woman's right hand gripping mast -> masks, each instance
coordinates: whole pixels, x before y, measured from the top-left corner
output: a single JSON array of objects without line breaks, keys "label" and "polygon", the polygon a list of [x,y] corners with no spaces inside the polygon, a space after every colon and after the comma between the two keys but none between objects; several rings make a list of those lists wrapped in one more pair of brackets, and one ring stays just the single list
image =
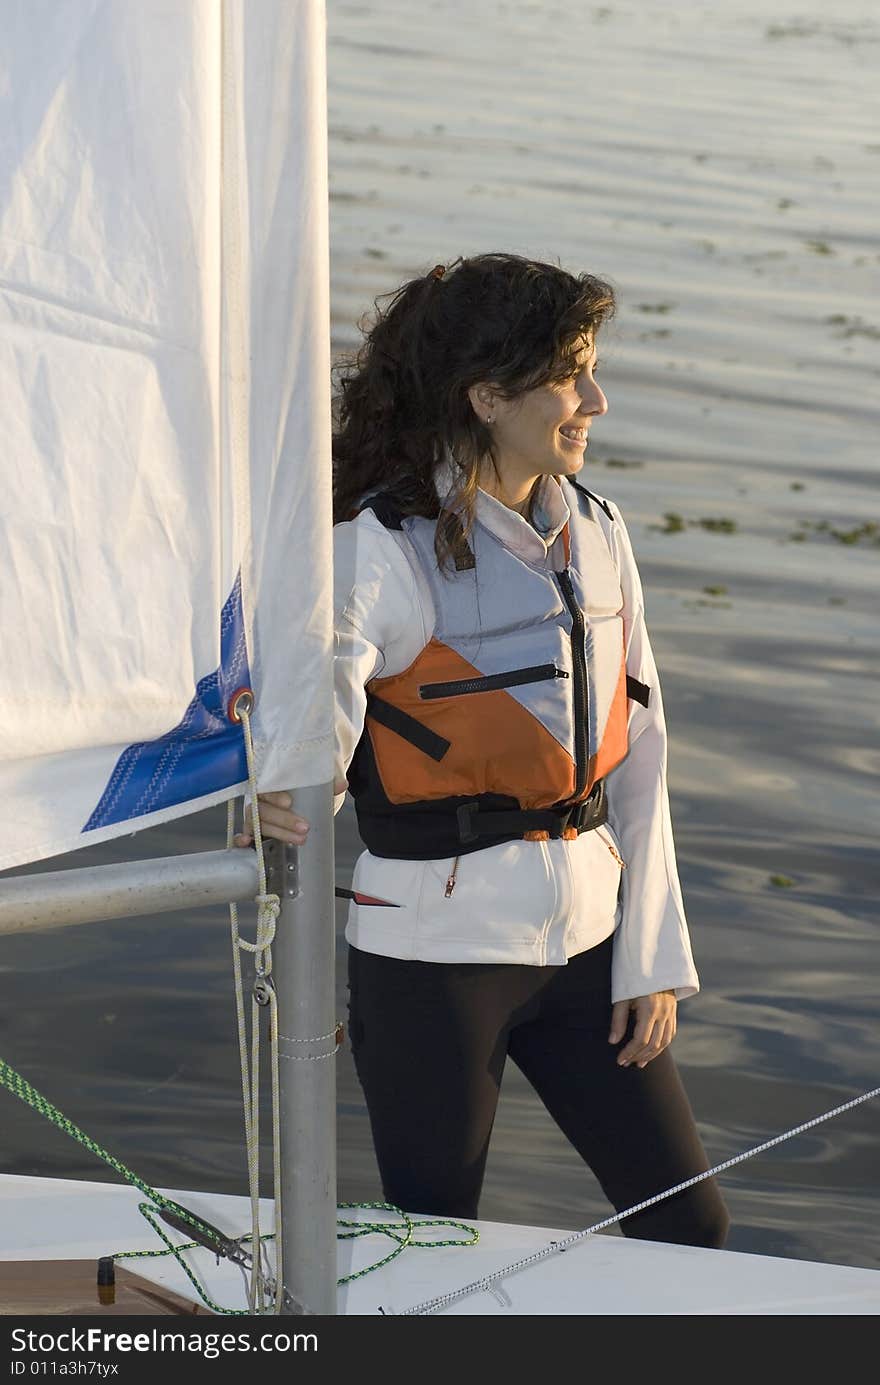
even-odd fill
[{"label": "woman's right hand gripping mast", "polygon": [[[258,794],[260,822],[262,836],[276,839],[299,847],[305,843],[310,829],[310,822],[293,809],[290,793],[281,791]],[[251,805],[246,805],[244,830],[233,837],[233,844],[237,847],[250,847],[254,840]],[[334,782],[334,795],[344,792],[348,786],[344,780]]]}]

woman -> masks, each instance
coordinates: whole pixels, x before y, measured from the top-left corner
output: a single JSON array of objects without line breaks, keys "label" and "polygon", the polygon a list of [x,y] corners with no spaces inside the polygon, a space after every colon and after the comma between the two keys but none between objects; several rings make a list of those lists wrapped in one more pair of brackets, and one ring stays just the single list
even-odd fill
[{"label": "woman", "polygon": [[[506,253],[462,259],[405,284],[378,313],[342,385],[334,443],[337,773],[335,811],[352,791],[365,850],[357,861],[348,924],[351,1043],[368,1108],[385,1199],[407,1211],[474,1218],[506,1055],[519,1066],[619,1211],[709,1168],[668,1047],[675,1035],[677,1001],[698,991],[677,873],[666,783],[666,733],[659,684],[646,629],[639,576],[620,511],[580,482],[590,427],[609,407],[596,378],[596,335],[615,308],[612,289],[597,279]],[[725,1239],[729,1218],[712,1179],[622,1221],[627,1236],[718,1247]],[[309,829],[284,794],[260,795],[263,831],[301,845]]]}]

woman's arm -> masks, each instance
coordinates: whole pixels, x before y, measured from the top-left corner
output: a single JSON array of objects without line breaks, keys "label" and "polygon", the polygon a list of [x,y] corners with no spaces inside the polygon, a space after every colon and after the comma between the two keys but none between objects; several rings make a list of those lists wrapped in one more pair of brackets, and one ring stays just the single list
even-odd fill
[{"label": "woman's arm", "polygon": [[669,990],[677,1000],[699,991],[677,868],[667,785],[667,735],[660,684],[645,621],[642,586],[626,527],[616,506],[611,505],[616,518],[611,533],[621,576],[627,673],[651,689],[647,708],[631,700],[629,714],[629,749],[626,758],[606,777],[609,817],[619,839],[627,867],[623,879],[622,915],[614,945],[612,1001],[645,1001]]}]

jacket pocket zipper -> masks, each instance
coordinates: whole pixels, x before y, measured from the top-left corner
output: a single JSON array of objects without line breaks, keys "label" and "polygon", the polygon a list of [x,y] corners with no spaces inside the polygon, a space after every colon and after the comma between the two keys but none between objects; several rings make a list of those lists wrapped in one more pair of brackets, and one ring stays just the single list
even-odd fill
[{"label": "jacket pocket zipper", "polygon": [[570,674],[551,663],[481,677],[420,685],[418,690],[420,699],[429,700],[450,696],[476,693],[558,678],[568,678]]},{"label": "jacket pocket zipper", "polygon": [[601,839],[607,847],[618,864],[620,865],[621,869],[626,869],[627,865],[611,841],[603,835]]},{"label": "jacket pocket zipper", "polygon": [[450,898],[454,890],[456,881],[456,877],[460,856],[456,856],[450,874],[447,879],[445,887],[445,898]]}]

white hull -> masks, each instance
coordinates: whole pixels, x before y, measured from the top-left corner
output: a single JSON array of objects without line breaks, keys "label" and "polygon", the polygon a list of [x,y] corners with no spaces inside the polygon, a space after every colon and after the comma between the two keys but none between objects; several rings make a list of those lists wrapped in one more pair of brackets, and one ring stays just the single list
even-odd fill
[{"label": "white hull", "polygon": [[[481,1290],[457,1301],[441,1311],[461,1315],[872,1315],[880,1313],[880,1271],[739,1253],[665,1245],[601,1233],[504,1280],[496,1294]],[[160,1248],[157,1237],[137,1209],[143,1195],[129,1185],[0,1175],[1,1260],[94,1259],[124,1250]],[[481,1237],[476,1247],[405,1250],[389,1264],[339,1289],[338,1312],[347,1315],[398,1314],[429,1299],[467,1285],[572,1233],[544,1228],[475,1221]],[[242,1196],[161,1190],[231,1235],[244,1235],[250,1227],[250,1202]],[[185,1253],[214,1301],[226,1308],[245,1308],[243,1277],[237,1268],[202,1249]],[[340,1278],[383,1258],[394,1246],[388,1238],[376,1235],[338,1242],[338,1271]],[[192,1299],[192,1286],[172,1256],[120,1262],[138,1274]],[[362,1211],[339,1214],[352,1219],[382,1220],[384,1213]],[[272,1203],[265,1200],[263,1230],[272,1229]],[[446,1235],[442,1228],[427,1235]]]}]

